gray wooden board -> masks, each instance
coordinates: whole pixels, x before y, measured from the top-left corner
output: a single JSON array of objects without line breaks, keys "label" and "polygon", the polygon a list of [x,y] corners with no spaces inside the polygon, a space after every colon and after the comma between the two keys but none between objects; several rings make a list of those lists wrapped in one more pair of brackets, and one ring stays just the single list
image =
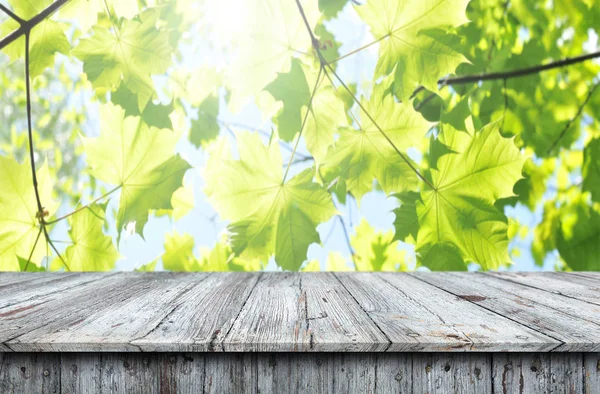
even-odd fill
[{"label": "gray wooden board", "polygon": [[57,293],[67,289],[84,285],[88,283],[112,275],[104,273],[68,273],[66,274],[44,275],[34,275],[37,277],[29,281],[22,281],[14,285],[6,286],[0,290],[0,308],[4,308],[14,304],[51,293]]},{"label": "gray wooden board", "polygon": [[225,351],[356,351],[383,350],[388,347],[389,341],[379,329],[361,309],[332,273],[323,273],[310,275],[295,273],[270,273],[263,275],[251,294],[231,329],[222,342]]},{"label": "gray wooden board", "polygon": [[427,273],[414,273],[413,275],[427,282],[501,315],[506,316],[563,343],[554,350],[563,351],[578,351],[587,352],[600,350],[600,308],[596,305],[527,286],[485,275],[466,275],[458,273],[445,272],[433,274]]},{"label": "gray wooden board", "polygon": [[145,283],[140,292],[133,293],[128,296],[115,299],[97,310],[90,310],[88,314],[81,319],[60,330],[56,330],[53,325],[40,327],[8,342],[9,346],[16,351],[26,351],[30,350],[41,351],[121,351],[144,350],[131,342],[136,338],[143,337],[152,331],[175,309],[181,304],[187,301],[188,293],[195,287],[202,287],[207,274],[200,273],[192,275],[187,275],[182,279],[180,274],[163,275],[160,280]]},{"label": "gray wooden board", "polygon": [[[588,375],[584,369],[583,361],[584,357],[581,353],[508,353],[504,354],[492,354],[493,393],[593,393],[598,394],[600,387],[591,387],[592,379],[597,379],[598,371],[594,372]],[[584,391],[586,384],[588,389]]]},{"label": "gray wooden board", "polygon": [[585,277],[572,273],[543,272],[533,275],[529,273],[508,272],[496,273],[489,272],[485,274],[498,278],[511,281],[550,292],[585,301],[593,304],[600,305],[600,277],[596,278]]},{"label": "gray wooden board", "polygon": [[102,393],[367,393],[482,393],[553,393],[600,394],[599,354],[592,353],[310,353],[80,353],[0,353],[0,393],[52,393],[73,394]]},{"label": "gray wooden board", "polygon": [[222,350],[220,342],[231,327],[259,278],[259,274],[239,272],[220,274],[210,274],[202,283],[186,293],[184,298],[180,299],[175,309],[152,330],[145,335],[130,342],[145,351],[209,351]]},{"label": "gray wooden board", "polygon": [[392,341],[391,351],[547,351],[559,345],[558,341],[497,314],[480,307],[407,274],[389,273],[338,273],[338,277],[370,317]]},{"label": "gray wooden board", "polygon": [[600,351],[600,308],[595,296],[600,277],[592,273],[481,274],[476,273],[209,273],[66,273],[0,274],[0,351],[319,351],[383,352],[392,351]]}]

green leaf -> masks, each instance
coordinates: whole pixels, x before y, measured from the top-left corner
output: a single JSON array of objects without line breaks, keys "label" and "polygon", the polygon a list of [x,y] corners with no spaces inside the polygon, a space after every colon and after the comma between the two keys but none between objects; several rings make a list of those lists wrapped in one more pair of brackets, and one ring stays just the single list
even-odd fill
[{"label": "green leaf", "polygon": [[19,264],[19,271],[26,272],[43,272],[47,270],[44,267],[36,265],[34,262],[29,261],[25,258],[23,258],[19,256],[17,256]]},{"label": "green leaf", "polygon": [[447,243],[437,243],[420,256],[420,265],[428,267],[431,271],[466,271],[467,267],[459,250],[454,245]]},{"label": "green leaf", "polygon": [[[30,74],[33,79],[42,73],[45,68],[54,66],[55,53],[68,54],[71,48],[68,40],[64,32],[66,28],[63,24],[46,18],[32,29],[30,37]],[[26,1],[18,0],[11,0],[10,2],[16,15],[23,19],[27,20],[35,16],[52,3],[52,0],[30,0]],[[3,50],[10,58],[12,62],[25,56],[25,38],[22,36],[4,48]],[[20,27],[18,23],[11,18],[0,26],[0,36],[4,36]]]},{"label": "green leaf", "polygon": [[405,255],[405,251],[398,250],[399,242],[394,240],[394,235],[392,231],[382,232],[375,231],[364,218],[356,228],[356,234],[351,237],[351,244],[355,251],[355,255],[354,259],[357,271],[406,271]]},{"label": "green leaf", "polygon": [[454,72],[457,66],[468,60],[457,49],[457,38],[444,32],[448,28],[468,22],[465,12],[469,0],[411,0],[400,2],[393,0],[373,0],[355,8],[363,20],[368,24],[375,39],[380,42],[379,57],[375,72],[376,76],[383,76],[395,72],[394,91],[401,101],[406,101],[418,86],[422,85],[431,91],[437,91],[437,81],[440,77]]},{"label": "green leaf", "polygon": [[454,266],[455,259],[453,248],[457,249],[464,261],[478,263],[484,269],[496,269],[510,261],[508,254],[507,220],[504,214],[496,209],[493,204],[499,199],[511,196],[514,184],[521,176],[521,170],[525,160],[511,139],[505,139],[500,135],[498,122],[486,126],[481,130],[472,134],[458,131],[447,125],[443,125],[442,142],[455,152],[437,158],[437,169],[431,169],[430,181],[434,187],[426,186],[421,195],[421,201],[417,201],[417,211],[420,227],[417,238],[417,251],[421,256],[423,264],[433,260],[428,254],[435,245],[442,245],[438,250],[434,251],[436,256],[450,255]]},{"label": "green leaf", "polygon": [[151,9],[140,15],[139,19],[131,20],[125,19],[112,31],[100,26],[95,26],[91,37],[82,39],[72,53],[84,63],[83,68],[94,88],[105,88],[109,90],[116,90],[123,82],[129,90],[137,95],[138,110],[143,111],[147,104],[155,95],[155,91],[151,75],[164,73],[171,63],[171,57],[172,49],[168,41],[168,36],[159,31],[156,27],[158,13]]},{"label": "green leaf", "polygon": [[582,169],[583,183],[583,190],[590,191],[592,196],[592,201],[600,202],[600,138],[595,138],[588,143],[584,151],[584,161]]},{"label": "green leaf", "polygon": [[[263,90],[265,86],[277,77],[277,73],[286,72],[291,69],[291,59],[299,53],[310,51],[311,42],[303,19],[296,6],[287,0],[250,0],[242,2],[234,2],[237,8],[235,12],[245,16],[235,29],[229,29],[235,31],[231,40],[237,49],[237,56],[232,60],[226,76],[227,86],[231,93],[230,104],[235,109],[239,109],[249,96],[256,96]],[[310,28],[314,29],[320,15],[316,1],[303,2],[304,12]],[[262,20],[268,23],[256,23]]]},{"label": "green leaf", "polygon": [[[47,252],[43,233],[40,238],[35,249],[33,247],[39,232],[39,222],[36,216],[37,206],[35,191],[33,185],[30,165],[28,161],[21,164],[11,158],[0,156],[0,185],[2,185],[2,193],[0,193],[0,271],[18,271],[20,266],[17,256],[27,259],[33,250],[31,261],[38,265]],[[50,217],[54,214],[58,205],[53,199],[53,182],[47,165],[43,164],[37,171],[38,189],[43,207]]]},{"label": "green leaf", "polygon": [[158,259],[155,260],[149,263],[142,265],[135,269],[136,272],[153,272],[156,270],[156,266],[158,262]]},{"label": "green leaf", "polygon": [[[36,216],[37,210],[37,204],[31,176],[31,168],[28,161],[20,164],[11,158],[0,156],[0,183],[2,187],[2,193],[0,193],[0,271],[19,271],[19,263],[17,256],[27,259],[32,251],[31,261],[37,264],[46,253],[45,243],[43,233],[35,249],[33,249],[39,230],[39,222]],[[52,197],[53,184],[48,167],[45,163],[37,172],[38,186],[42,203],[49,216],[54,214],[58,206]]]},{"label": "green leaf", "polygon": [[194,248],[194,240],[192,236],[188,234],[181,235],[175,231],[173,233],[165,235],[165,245],[164,243],[165,252],[162,257],[163,265],[165,270],[180,272],[178,271],[192,272],[200,270],[200,264],[194,256],[193,250]]},{"label": "green leaf", "polygon": [[556,249],[556,240],[560,227],[561,210],[556,207],[554,201],[549,201],[544,206],[544,211],[542,221],[534,230],[534,236],[531,247],[532,255],[537,266],[543,266],[544,259],[548,253]]},{"label": "green leaf", "polygon": [[326,271],[341,272],[353,271],[354,269],[348,265],[348,260],[338,252],[330,252],[327,258],[326,263]]},{"label": "green leaf", "polygon": [[76,21],[82,32],[86,32],[98,22],[98,13],[106,13],[106,6],[110,7],[111,16],[118,18],[121,17],[131,19],[137,15],[138,11],[138,4],[137,0],[69,0],[60,10],[60,16],[67,19],[71,19]]},{"label": "green leaf", "polygon": [[600,271],[600,214],[596,208],[588,206],[583,197],[573,205],[569,206],[561,217],[561,229],[558,233],[556,244],[561,256],[572,270],[579,271]]},{"label": "green leaf", "polygon": [[173,194],[171,200],[172,209],[161,209],[156,211],[155,214],[158,217],[166,215],[172,216],[171,217],[176,220],[179,220],[190,213],[194,208],[195,203],[194,200],[194,188],[190,185],[184,185],[176,190]]},{"label": "green leaf", "polygon": [[241,160],[224,159],[226,148],[214,149],[204,171],[206,195],[223,219],[232,221],[228,228],[231,234],[232,249],[236,255],[241,253],[242,257],[259,259],[264,262],[274,253],[276,263],[285,270],[298,270],[306,258],[307,249],[310,244],[320,242],[320,237],[316,230],[317,225],[330,219],[336,212],[330,196],[323,187],[312,181],[314,170],[307,169],[284,183],[282,169],[282,160],[277,138],[273,138],[269,146],[264,146],[257,134],[238,133],[237,140]]},{"label": "green leaf", "polygon": [[137,99],[137,95],[132,92],[122,83],[117,90],[111,93],[111,101],[125,109],[125,116],[141,116],[142,120],[149,126],[159,128],[174,129],[169,115],[174,111],[174,104],[172,100],[169,105],[158,104],[154,104],[151,100],[141,113],[139,109]]},{"label": "green leaf", "polygon": [[216,95],[210,95],[198,106],[198,118],[192,121],[189,140],[197,148],[213,140],[218,136],[220,129],[219,125],[217,121],[219,112],[219,97]]},{"label": "green leaf", "polygon": [[395,229],[395,235],[394,239],[402,241],[406,241],[408,237],[412,237],[413,241],[417,239],[417,235],[419,228],[419,223],[416,208],[416,203],[420,198],[420,193],[410,191],[395,195],[401,203],[400,207],[392,211],[395,215],[394,225]]},{"label": "green leaf", "polygon": [[191,166],[178,155],[173,154],[180,135],[167,130],[161,130],[147,126],[137,117],[125,117],[123,108],[110,104],[100,106],[101,132],[99,138],[83,137],[84,149],[94,177],[107,183],[121,188],[121,194],[117,222],[119,238],[124,226],[131,222],[135,222],[135,231],[142,236],[144,226],[148,219],[148,212],[152,209],[172,209],[171,199],[173,194],[182,184],[183,175]]},{"label": "green leaf", "polygon": [[319,0],[319,8],[326,18],[330,19],[336,16],[343,8],[347,4],[348,0]]},{"label": "green leaf", "polygon": [[[375,178],[386,193],[399,192],[415,189],[418,181],[417,175],[402,158],[386,138],[368,117],[364,116],[360,121],[362,125],[362,130],[345,129],[341,131],[340,137],[319,168],[321,175],[326,182],[331,182],[337,178],[345,181],[347,189],[359,202],[363,195],[372,190]],[[421,115],[414,110],[411,103],[397,103],[391,95],[384,96],[380,85],[374,91],[369,101],[362,100],[363,106],[387,136],[402,153],[410,147],[423,145],[426,133],[432,124],[423,119]]]},{"label": "green leaf", "polygon": [[69,235],[73,243],[66,249],[64,257],[69,267],[73,271],[106,271],[114,269],[116,261],[120,256],[114,245],[111,237],[103,233],[103,226],[105,222],[105,214],[106,204],[94,204],[70,217],[69,223],[70,225]]},{"label": "green leaf", "polygon": [[287,73],[279,73],[276,79],[264,88],[275,98],[283,102],[283,107],[277,116],[277,124],[280,137],[285,141],[291,141],[300,130],[302,122],[301,111],[302,107],[309,104],[311,96],[311,91],[308,85],[299,60],[293,59],[291,65],[291,70]]}]

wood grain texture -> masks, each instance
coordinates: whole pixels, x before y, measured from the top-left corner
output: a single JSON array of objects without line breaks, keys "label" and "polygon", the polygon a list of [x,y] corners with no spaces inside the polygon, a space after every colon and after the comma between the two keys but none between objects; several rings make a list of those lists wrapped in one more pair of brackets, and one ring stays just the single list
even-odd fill
[{"label": "wood grain texture", "polygon": [[600,352],[600,303],[596,296],[600,291],[600,276],[592,273],[412,273],[173,273],[70,273],[0,274],[0,352],[19,351],[131,351],[210,352],[214,351],[307,352],[352,352],[437,351],[441,352],[486,351],[563,351]]},{"label": "wood grain texture", "polygon": [[380,351],[389,346],[389,340],[369,318],[332,273],[301,274],[297,273],[270,273],[263,276],[254,289],[231,329],[222,342],[223,350],[228,351]]},{"label": "wood grain texture", "polygon": [[583,356],[584,378],[584,385],[586,394],[600,394],[600,353],[584,353]]},{"label": "wood grain texture", "polygon": [[344,393],[504,393],[578,393],[595,394],[600,392],[599,354],[595,353],[321,353],[314,352],[298,353],[103,353],[7,353],[0,356],[0,393],[60,393],[64,394],[91,393]]},{"label": "wood grain texture", "polygon": [[338,277],[365,311],[378,326],[393,342],[388,351],[546,351],[556,347],[560,342],[497,314],[480,307],[409,275],[405,274],[339,273]]},{"label": "wood grain texture", "polygon": [[[53,309],[54,315],[44,316],[45,309],[27,315],[33,318],[52,320],[49,324],[44,324],[4,343],[15,351],[142,351],[130,342],[135,338],[145,335],[158,325],[163,318],[177,306],[177,298],[182,296],[204,278],[204,274],[182,276],[178,274],[161,275],[159,281],[140,273],[131,281],[127,281],[129,275],[117,275],[105,278],[102,282],[114,282],[121,286],[104,291],[100,289],[89,295],[77,295],[75,300],[67,300],[61,297],[51,301],[59,304]],[[93,302],[94,307],[86,307],[87,302]],[[85,289],[89,286],[82,286],[77,289]],[[108,298],[111,302],[102,302]],[[64,309],[70,312],[67,316]],[[60,305],[68,304],[68,308]]]},{"label": "wood grain texture", "polygon": [[159,375],[157,358],[156,354],[126,353],[103,353],[61,353],[61,394],[79,394],[96,393],[100,394],[117,393],[140,394],[152,394],[159,393],[158,379]]},{"label": "wood grain texture", "polygon": [[[575,394],[584,393],[584,386],[585,373],[583,369],[583,355],[579,353],[509,353],[505,354],[493,354],[493,387],[495,393],[571,393]],[[593,394],[594,389],[585,392]]]},{"label": "wood grain texture", "polygon": [[497,278],[515,282],[542,290],[591,303],[596,305],[600,305],[600,277],[592,278],[574,273],[540,272],[533,275],[529,273],[507,273],[509,272],[495,273],[490,272],[486,274]]},{"label": "wood grain texture", "polygon": [[232,325],[259,279],[259,274],[236,272],[218,274],[211,274],[201,283],[185,294],[185,298],[180,298],[171,313],[149,332],[131,342],[145,351],[222,351],[221,342]]},{"label": "wood grain texture", "polygon": [[416,354],[413,358],[413,388],[417,387],[419,392],[434,393],[442,393],[481,394],[492,393],[491,358],[488,354],[473,354],[468,357],[464,357],[460,354],[444,353],[434,353],[432,354]]},{"label": "wood grain texture", "polygon": [[414,275],[449,292],[501,315],[506,316],[537,331],[562,342],[554,351],[574,351],[587,352],[600,350],[600,308],[596,305],[549,292],[486,275],[467,276],[448,272],[434,275],[414,273]]},{"label": "wood grain texture", "polygon": [[7,394],[34,393],[58,393],[60,389],[60,356],[56,354],[12,353],[0,353],[0,393]]}]

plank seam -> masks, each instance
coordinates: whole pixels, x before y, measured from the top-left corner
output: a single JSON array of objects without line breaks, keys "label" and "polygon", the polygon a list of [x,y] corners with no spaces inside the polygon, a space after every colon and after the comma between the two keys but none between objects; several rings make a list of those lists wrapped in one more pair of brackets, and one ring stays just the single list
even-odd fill
[{"label": "plank seam", "polygon": [[235,318],[232,322],[227,332],[223,337],[221,341],[221,352],[225,352],[224,346],[223,344],[229,335],[234,326],[245,307],[252,294],[263,276],[263,272],[259,272],[258,277],[258,278],[248,293],[248,295],[242,304],[240,309],[237,314]]},{"label": "plank seam", "polygon": [[[129,345],[130,344],[136,347],[141,351],[143,351],[140,345],[133,343],[134,342],[147,337],[159,328],[161,324],[163,324],[177,309],[183,305],[183,302],[180,302],[174,306],[166,314],[153,328],[144,335],[139,337],[134,338],[129,341]],[[201,284],[210,276],[206,274],[199,282],[195,283],[178,294],[178,296],[172,301],[174,304],[179,300],[187,293]]]},{"label": "plank seam", "polygon": [[[411,300],[433,315],[437,317],[441,322],[447,326],[452,328],[456,332],[460,333],[470,342],[469,350],[472,350],[475,344],[471,338],[462,330],[457,328],[454,324],[450,326],[438,313],[432,310],[418,300],[408,294],[403,290],[385,278],[385,276],[378,273],[377,277],[383,281],[387,283],[392,287],[404,295],[407,299]],[[436,288],[438,288],[428,283],[425,283],[428,285]]]},{"label": "plank seam", "polygon": [[341,279],[339,278],[337,273],[333,272],[332,271],[332,275],[337,279],[345,290],[352,298],[356,304],[365,314],[368,318],[380,332],[381,332],[388,342],[387,346],[381,351],[385,353],[389,350],[392,345],[392,341],[388,335],[381,328],[377,323],[363,307],[358,301],[355,297],[348,289]]},{"label": "plank seam", "polygon": [[[512,292],[506,291],[506,293],[511,295],[516,296],[521,298],[543,306],[558,312],[559,315],[565,315],[591,323],[600,326],[600,322],[591,320],[584,318],[577,314],[573,314],[567,311],[557,309],[550,303],[542,303],[531,299],[525,296]],[[522,286],[530,288],[534,290],[543,291],[550,294],[561,296],[581,302],[585,302],[585,301],[580,299],[568,296],[561,293],[550,292],[543,289],[518,282],[508,279],[506,279],[485,273],[476,273],[478,274],[482,274],[487,277],[492,278],[504,280],[512,283],[518,286]],[[599,306],[596,304],[586,302],[587,305]]]},{"label": "plank seam", "polygon": [[[112,273],[108,273],[104,276],[89,280],[85,282],[74,284],[71,286],[56,290],[45,293],[22,300],[4,305],[0,308],[5,308],[21,303],[27,302],[38,298],[56,294],[76,287],[86,285],[96,281],[101,280],[105,278],[112,277],[120,272],[114,272]],[[64,279],[64,277],[59,277],[59,278],[44,283],[45,285]],[[73,274],[66,277],[67,278],[75,277],[80,275]]]},{"label": "plank seam", "polygon": [[[25,332],[21,332],[14,336],[7,338],[4,342],[0,342],[0,344],[4,345],[8,348],[13,352],[16,351],[7,343],[11,342],[20,337],[28,334],[40,328],[40,325],[32,328]],[[107,278],[111,278],[118,275],[123,272],[115,272],[85,283],[87,284],[106,280]],[[44,296],[61,293],[58,290],[57,292],[49,293],[42,295]],[[57,319],[46,322],[46,324],[52,323]],[[71,289],[75,287],[67,289],[63,289],[60,291]],[[30,301],[28,300],[23,302]],[[15,305],[20,303],[16,303]]]},{"label": "plank seam", "polygon": [[[476,273],[488,277],[510,282],[519,285],[546,292],[547,293],[561,296],[569,299],[573,299],[579,301],[584,302],[590,305],[597,306],[599,304],[592,303],[586,300],[567,295],[559,291],[559,292],[548,291],[548,290],[542,287],[538,287],[528,284],[516,281],[511,279],[511,278],[494,275],[488,273],[480,272]],[[591,278],[579,275],[578,276],[588,279],[592,279]],[[579,316],[574,315],[578,318]],[[552,309],[555,309],[550,306]],[[594,323],[598,322],[591,322]]]},{"label": "plank seam", "polygon": [[[560,343],[554,347],[546,352],[553,352],[558,348],[566,344],[566,343],[560,340],[529,326],[511,318],[503,315],[497,312],[482,305],[476,303],[467,299],[461,298],[468,302],[477,306],[480,308],[487,310],[501,317],[511,321],[521,326],[526,327],[546,337],[553,339]],[[430,283],[418,276],[408,273],[408,275],[437,288],[445,292],[453,295],[459,298],[459,295],[447,290],[434,285],[434,284]]]}]

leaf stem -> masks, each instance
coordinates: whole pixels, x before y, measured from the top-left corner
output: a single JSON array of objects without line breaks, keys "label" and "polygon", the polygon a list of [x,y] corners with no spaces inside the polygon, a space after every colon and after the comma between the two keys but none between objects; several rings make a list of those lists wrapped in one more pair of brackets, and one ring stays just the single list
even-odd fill
[{"label": "leaf stem", "polygon": [[26,22],[23,19],[18,16],[5,6],[2,4],[0,4],[0,10],[1,10],[6,13],[9,17],[13,19],[21,25],[22,25]]},{"label": "leaf stem", "polygon": [[32,18],[26,21],[22,22],[20,27],[9,34],[0,40],[0,50],[7,46],[22,36],[29,33],[32,29],[56,11],[70,0],[57,0],[46,8]]},{"label": "leaf stem", "polygon": [[323,65],[319,69],[319,70],[313,90],[309,101],[307,110],[304,117],[299,133],[292,151],[290,157],[286,170],[283,177],[282,184],[284,184],[290,169],[294,156],[295,155],[304,129],[308,118],[308,116],[312,109],[312,105],[314,97],[319,86],[323,72]]},{"label": "leaf stem", "polygon": [[582,114],[584,108],[589,101],[593,95],[600,82],[593,85],[584,101],[580,104],[578,111],[573,118],[569,120],[561,132],[558,136],[553,142],[549,149],[548,148],[547,154],[550,154],[555,148],[559,142],[561,140],[577,118]]},{"label": "leaf stem", "polygon": [[321,63],[321,69],[328,76],[327,67],[330,71],[344,88],[351,96],[355,102],[384,137],[402,159],[415,173],[423,181],[434,190],[437,190],[420,172],[400,150],[396,146],[393,142],[375,121],[373,118],[350,89],[335,71],[331,65],[325,60],[321,53],[318,40],[315,37],[311,29],[302,6],[300,0],[296,0],[296,4],[303,19],[306,28],[311,38],[312,44],[317,53],[318,56]]},{"label": "leaf stem", "polygon": [[42,226],[40,226],[38,233],[32,248],[23,271],[27,271],[28,266],[32,258],[34,252],[39,240],[43,230],[42,231]]},{"label": "leaf stem", "polygon": [[90,206],[107,197],[118,190],[123,186],[119,185],[103,195],[95,199],[91,202],[85,205],[80,207],[75,210],[56,219],[49,221],[46,222],[47,225],[51,225],[61,221],[81,211],[90,207]]}]

